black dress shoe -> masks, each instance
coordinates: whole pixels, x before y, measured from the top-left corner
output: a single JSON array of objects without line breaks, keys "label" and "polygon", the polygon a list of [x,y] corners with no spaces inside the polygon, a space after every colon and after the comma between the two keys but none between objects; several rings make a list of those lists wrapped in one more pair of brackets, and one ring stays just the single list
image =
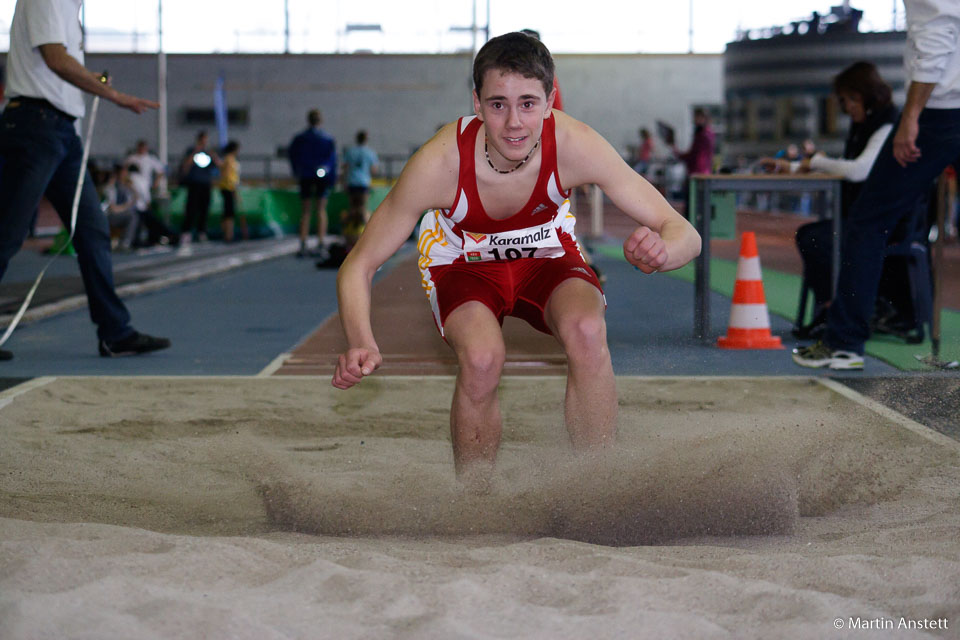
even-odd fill
[{"label": "black dress shoe", "polygon": [[99,341],[99,352],[102,357],[115,357],[141,354],[168,348],[172,345],[169,339],[150,336],[139,332],[135,332],[129,336],[120,340],[109,342],[103,340]]},{"label": "black dress shoe", "polygon": [[12,352],[7,350],[0,349],[0,361],[12,360],[14,356]]}]

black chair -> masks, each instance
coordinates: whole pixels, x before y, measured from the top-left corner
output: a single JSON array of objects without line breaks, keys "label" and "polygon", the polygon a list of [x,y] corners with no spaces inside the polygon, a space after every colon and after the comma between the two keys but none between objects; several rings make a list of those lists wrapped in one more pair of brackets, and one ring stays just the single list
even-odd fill
[{"label": "black chair", "polygon": [[[912,319],[898,322],[888,314],[884,314],[879,307],[873,319],[872,328],[875,332],[896,335],[913,344],[922,342],[926,334],[925,329],[932,328],[932,274],[928,236],[930,228],[925,225],[916,226],[901,240],[888,245],[885,251],[885,267],[893,261],[904,263],[906,272],[905,283],[908,289],[907,294],[912,312]],[[884,293],[881,287],[880,296]]]},{"label": "black chair", "polygon": [[[896,270],[897,262],[905,266],[906,276],[899,281],[904,281],[909,290],[905,297],[909,300],[912,312],[912,322],[891,321],[893,315],[903,316],[903,309],[899,314],[892,310],[881,309],[874,317],[872,329],[877,332],[896,335],[911,343],[921,343],[925,336],[925,328],[932,324],[932,274],[928,236],[930,227],[928,218],[927,199],[917,205],[914,215],[906,219],[891,233],[889,243],[884,252],[884,268]],[[804,275],[801,286],[798,308],[792,332],[797,338],[820,338],[816,321],[810,325],[805,325],[808,299],[812,293],[810,284]],[[882,297],[884,293],[882,284],[878,295]]]}]

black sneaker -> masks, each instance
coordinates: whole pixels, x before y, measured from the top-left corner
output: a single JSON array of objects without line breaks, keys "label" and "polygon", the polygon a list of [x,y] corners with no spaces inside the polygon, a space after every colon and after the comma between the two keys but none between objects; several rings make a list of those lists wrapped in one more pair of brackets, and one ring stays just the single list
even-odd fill
[{"label": "black sneaker", "polygon": [[0,349],[0,361],[12,360],[14,356],[12,352],[4,349]]},{"label": "black sneaker", "polygon": [[109,343],[103,340],[99,341],[99,352],[102,357],[115,357],[141,354],[159,350],[165,349],[171,346],[170,340],[166,338],[159,338],[136,332],[125,338]]}]

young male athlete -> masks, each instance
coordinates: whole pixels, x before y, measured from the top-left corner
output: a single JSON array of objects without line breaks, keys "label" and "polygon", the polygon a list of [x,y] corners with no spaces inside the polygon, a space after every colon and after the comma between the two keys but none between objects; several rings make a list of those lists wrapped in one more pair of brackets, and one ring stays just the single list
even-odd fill
[{"label": "young male athlete", "polygon": [[474,105],[476,114],[445,126],[410,159],[393,189],[375,211],[361,239],[341,267],[338,278],[340,316],[349,347],[340,358],[331,384],[345,390],[374,372],[383,362],[370,323],[371,283],[374,273],[406,240],[426,209],[419,231],[420,271],[439,331],[456,354],[459,367],[451,408],[452,441],[457,475],[466,480],[488,478],[498,451],[502,427],[497,391],[506,353],[500,324],[505,315],[517,316],[559,340],[569,361],[564,419],[574,448],[581,451],[603,448],[614,440],[617,410],[615,381],[605,335],[605,302],[599,282],[578,253],[567,193],[580,184],[598,184],[616,205],[641,225],[624,243],[625,258],[646,274],[680,268],[700,253],[700,236],[601,136],[584,124],[553,108],[553,58],[541,42],[518,32],[491,39],[479,52],[474,62]]}]

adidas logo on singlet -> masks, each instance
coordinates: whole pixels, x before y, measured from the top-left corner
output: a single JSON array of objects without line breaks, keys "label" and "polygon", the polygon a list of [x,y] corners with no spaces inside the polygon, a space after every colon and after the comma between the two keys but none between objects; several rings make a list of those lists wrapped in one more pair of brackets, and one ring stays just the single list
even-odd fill
[{"label": "adidas logo on singlet", "polygon": [[547,208],[547,205],[540,203],[531,213],[531,215],[534,215],[543,210]]}]

